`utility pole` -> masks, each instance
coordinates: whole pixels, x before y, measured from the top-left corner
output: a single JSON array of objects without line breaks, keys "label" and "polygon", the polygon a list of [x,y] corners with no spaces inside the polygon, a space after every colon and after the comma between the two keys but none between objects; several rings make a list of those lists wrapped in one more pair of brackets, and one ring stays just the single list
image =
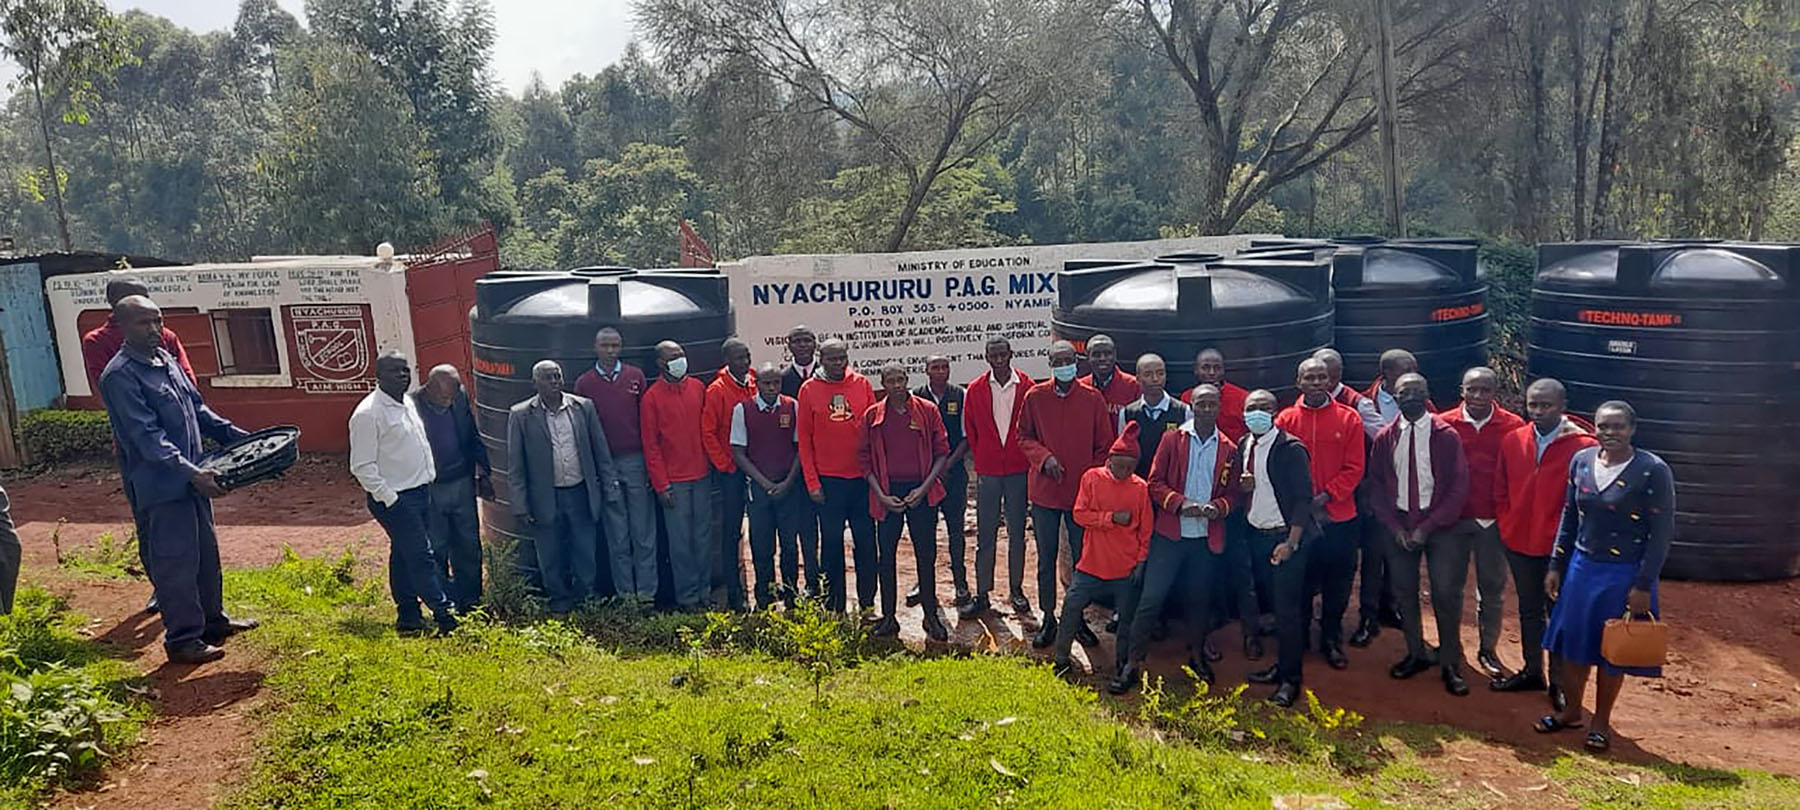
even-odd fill
[{"label": "utility pole", "polygon": [[1382,170],[1385,199],[1386,229],[1390,237],[1402,239],[1406,236],[1403,193],[1398,162],[1396,85],[1394,65],[1391,0],[1372,0],[1374,5],[1377,42],[1378,125],[1381,134]]}]

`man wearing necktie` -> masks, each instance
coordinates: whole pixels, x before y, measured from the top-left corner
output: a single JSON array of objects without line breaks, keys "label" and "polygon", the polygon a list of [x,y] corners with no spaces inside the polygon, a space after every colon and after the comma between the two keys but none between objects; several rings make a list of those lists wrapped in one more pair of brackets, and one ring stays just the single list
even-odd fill
[{"label": "man wearing necktie", "polygon": [[1440,640],[1436,659],[1447,691],[1461,697],[1469,691],[1462,675],[1462,649],[1459,635],[1463,598],[1471,552],[1469,535],[1454,532],[1468,494],[1468,470],[1461,440],[1454,428],[1428,411],[1429,391],[1426,378],[1412,372],[1397,379],[1394,394],[1399,406],[1399,417],[1376,434],[1370,454],[1370,506],[1393,537],[1387,548],[1390,585],[1401,612],[1408,655],[1389,670],[1394,679],[1407,679],[1430,668],[1434,658],[1424,642],[1418,596],[1420,559],[1423,555],[1429,567],[1431,598]]}]

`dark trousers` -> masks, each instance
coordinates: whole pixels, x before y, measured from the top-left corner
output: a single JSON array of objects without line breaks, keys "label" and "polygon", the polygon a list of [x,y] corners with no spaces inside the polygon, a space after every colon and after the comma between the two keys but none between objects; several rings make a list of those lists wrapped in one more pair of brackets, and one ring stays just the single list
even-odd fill
[{"label": "dark trousers", "polygon": [[1493,652],[1498,642],[1504,608],[1504,595],[1509,566],[1497,523],[1484,527],[1472,519],[1462,524],[1462,529],[1470,533],[1471,554],[1474,561],[1476,585],[1476,609],[1480,651]]},{"label": "dark trousers", "polygon": [[1037,549],[1037,582],[1039,607],[1046,615],[1053,614],[1056,607],[1056,592],[1058,579],[1057,562],[1062,533],[1066,532],[1073,562],[1080,559],[1084,534],[1083,528],[1074,521],[1072,512],[1033,504],[1031,510]]},{"label": "dark trousers", "polygon": [[[397,501],[391,506],[385,506],[371,497],[367,498],[368,508],[390,538],[389,580],[390,590],[397,607],[397,626],[410,629],[423,626],[420,604],[431,611],[435,620],[441,625],[452,622],[450,602],[445,595],[431,548],[428,526],[429,496],[427,486],[420,486],[397,493]],[[217,547],[211,531],[210,505],[206,505],[205,523],[213,576],[217,578]],[[170,605],[160,584],[156,589],[167,623]],[[157,515],[149,514],[148,519],[152,533],[157,533]]]},{"label": "dark trousers", "polygon": [[1550,557],[1524,554],[1508,549],[1506,555],[1518,596],[1524,673],[1545,675],[1543,641],[1550,604],[1544,585],[1544,580],[1549,568]]},{"label": "dark trousers", "polygon": [[[781,599],[791,599],[799,588],[799,552],[803,534],[815,547],[817,542],[817,526],[802,482],[796,481],[779,497],[771,496],[759,486],[752,484],[747,497],[755,602],[759,610]],[[778,584],[775,579],[778,552],[781,578]]]},{"label": "dark trousers", "polygon": [[1428,535],[1422,550],[1406,550],[1395,540],[1389,540],[1388,576],[1401,617],[1409,656],[1422,659],[1430,655],[1422,636],[1422,615],[1419,595],[1421,556],[1428,568],[1430,595],[1439,637],[1437,660],[1441,667],[1460,669],[1463,659],[1460,631],[1465,588],[1471,557],[1471,533],[1453,527]]},{"label": "dark trousers", "polygon": [[597,542],[598,518],[591,510],[587,488],[584,484],[555,488],[555,514],[551,521],[539,523],[535,528],[536,551],[549,610],[553,613],[567,613],[593,593],[597,577]]},{"label": "dark trousers", "polygon": [[[10,516],[10,500],[3,487],[0,487],[0,615],[7,614],[12,610],[22,557],[22,547],[13,522]],[[142,540],[140,531],[140,546]]]},{"label": "dark trousers", "polygon": [[1252,555],[1248,539],[1250,528],[1241,519],[1228,524],[1228,529],[1231,533],[1220,560],[1215,560],[1213,584],[1214,591],[1213,608],[1224,616],[1236,614],[1240,622],[1243,637],[1248,639],[1257,636],[1262,612],[1260,593],[1267,593],[1269,585],[1261,580],[1258,568],[1252,564]]},{"label": "dark trousers", "polygon": [[1388,583],[1388,548],[1393,543],[1391,533],[1373,514],[1359,493],[1358,508],[1361,528],[1359,557],[1360,571],[1359,602],[1359,618],[1364,621],[1374,620],[1384,612],[1395,610],[1394,593]]},{"label": "dark trousers", "polygon": [[857,592],[860,607],[873,607],[877,594],[877,576],[876,543],[873,520],[869,513],[868,486],[864,479],[820,476],[824,503],[819,505],[821,532],[820,564],[827,580],[826,608],[839,613],[845,610],[848,594],[846,576],[844,534],[847,525],[851,538],[857,575]]},{"label": "dark trousers", "polygon": [[1356,562],[1362,526],[1359,520],[1353,518],[1346,521],[1325,524],[1322,537],[1316,539],[1308,563],[1308,595],[1318,593],[1320,597],[1320,645],[1340,646],[1343,638],[1343,622],[1356,572]]},{"label": "dark trousers", "polygon": [[[937,508],[924,502],[917,506],[899,513],[888,512],[878,526],[878,557],[881,616],[894,617],[898,602],[897,557],[899,539],[903,529],[910,534],[915,558],[921,607],[928,613],[937,609],[935,583]],[[919,487],[919,482],[891,482],[889,492],[901,497]],[[859,587],[863,578],[859,569]]]},{"label": "dark trousers", "polygon": [[[165,646],[169,648],[200,639],[208,627],[223,627],[229,620],[222,607],[222,574],[210,500],[191,493],[176,500],[140,506],[146,535],[140,538],[147,573],[160,603],[165,630]],[[416,491],[422,508],[423,491],[421,487]]]},{"label": "dark trousers", "polygon": [[724,588],[727,608],[734,610],[744,610],[746,600],[742,561],[743,532],[746,510],[746,477],[740,470],[728,473],[713,471],[712,480],[720,513],[716,530],[717,544],[712,575],[713,588]]},{"label": "dark trousers", "polygon": [[[1084,612],[1089,605],[1104,600],[1112,602],[1122,614],[1130,615],[1135,612],[1140,585],[1130,577],[1106,580],[1078,570],[1074,574],[1062,605],[1062,620],[1057,627],[1054,650],[1054,661],[1058,666],[1067,665],[1074,639],[1085,621]],[[1127,662],[1127,645],[1117,642],[1115,652],[1115,671],[1122,670]]]},{"label": "dark trousers", "polygon": [[953,585],[959,594],[968,591],[968,582],[966,572],[966,512],[968,500],[969,471],[965,461],[948,466],[941,477],[947,494],[937,508],[947,532],[949,559]]},{"label": "dark trousers", "polygon": [[976,594],[982,599],[993,589],[999,530],[1004,516],[1009,552],[1009,583],[1011,595],[1022,595],[1026,545],[1026,518],[1028,510],[1028,474],[1021,473],[1013,475],[991,476],[977,475],[977,517]]},{"label": "dark trousers", "polygon": [[433,556],[447,596],[458,611],[467,612],[480,602],[482,591],[482,552],[480,544],[480,531],[474,481],[469,474],[450,479],[436,481],[427,486],[429,506],[427,532],[432,544]]},{"label": "dark trousers", "polygon": [[1299,685],[1302,681],[1302,664],[1310,615],[1305,579],[1310,557],[1319,537],[1304,538],[1297,553],[1278,566],[1271,561],[1275,547],[1286,541],[1288,534],[1286,529],[1270,531],[1250,529],[1248,549],[1253,564],[1269,584],[1273,610],[1276,618],[1279,647],[1277,661],[1278,683]]},{"label": "dark trousers", "polygon": [[1213,599],[1218,568],[1224,563],[1224,557],[1212,553],[1205,538],[1170,539],[1158,534],[1152,536],[1147,557],[1143,565],[1142,587],[1133,610],[1119,604],[1118,613],[1130,622],[1120,626],[1128,631],[1120,635],[1120,649],[1129,649],[1129,661],[1140,662],[1146,658],[1154,630],[1172,596],[1186,604],[1190,653],[1201,655],[1206,637],[1212,629]]}]

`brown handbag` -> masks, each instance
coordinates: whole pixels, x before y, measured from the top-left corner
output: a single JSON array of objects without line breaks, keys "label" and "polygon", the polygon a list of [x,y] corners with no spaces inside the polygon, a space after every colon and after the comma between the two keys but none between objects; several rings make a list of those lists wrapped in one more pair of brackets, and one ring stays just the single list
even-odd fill
[{"label": "brown handbag", "polygon": [[1604,626],[1600,655],[1609,663],[1617,667],[1660,667],[1665,663],[1668,649],[1668,627],[1653,616],[1646,620],[1634,619],[1628,610],[1624,616],[1607,620]]}]

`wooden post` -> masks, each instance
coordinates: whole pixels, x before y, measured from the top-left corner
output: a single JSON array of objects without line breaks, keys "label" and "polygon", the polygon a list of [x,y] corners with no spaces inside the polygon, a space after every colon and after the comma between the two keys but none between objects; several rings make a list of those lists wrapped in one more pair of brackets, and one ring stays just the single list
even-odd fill
[{"label": "wooden post", "polygon": [[1406,236],[1403,194],[1397,155],[1397,107],[1392,28],[1391,0],[1373,0],[1375,7],[1375,23],[1377,31],[1377,46],[1378,124],[1381,135],[1382,169],[1385,200],[1386,227],[1389,237],[1402,238]]}]

